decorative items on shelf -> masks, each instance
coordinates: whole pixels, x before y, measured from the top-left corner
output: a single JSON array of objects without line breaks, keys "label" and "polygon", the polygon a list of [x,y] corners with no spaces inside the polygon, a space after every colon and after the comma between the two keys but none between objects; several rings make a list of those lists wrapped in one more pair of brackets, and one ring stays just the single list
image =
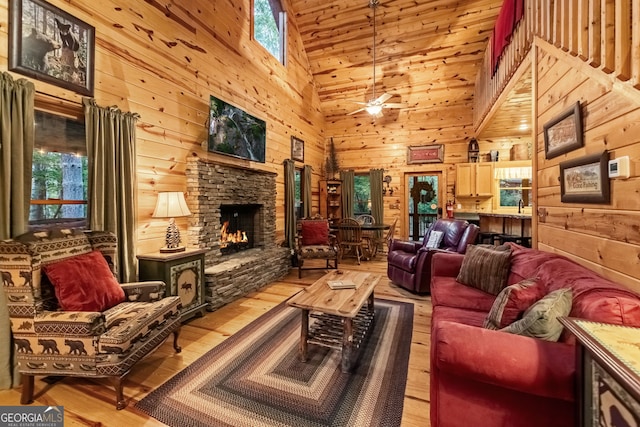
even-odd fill
[{"label": "decorative items on shelf", "polygon": [[475,163],[479,161],[479,146],[477,141],[474,137],[469,141],[468,150],[468,162],[471,163]]},{"label": "decorative items on shelf", "polygon": [[166,246],[160,249],[160,253],[169,253],[185,251],[185,247],[180,245],[181,241],[179,229],[175,221],[176,217],[190,216],[191,213],[186,203],[183,192],[159,192],[156,206],[152,216],[154,218],[170,218],[166,233]]},{"label": "decorative items on shelf", "polygon": [[383,179],[383,181],[386,185],[386,188],[384,185],[382,189],[383,196],[387,195],[392,196],[394,192],[394,188],[390,187],[390,182],[392,181],[392,177],[390,175],[386,175]]},{"label": "decorative items on shelf", "polygon": [[327,157],[325,161],[325,176],[327,180],[335,179],[335,175],[339,172],[339,165],[335,149],[335,146],[332,137],[330,140],[329,152]]}]

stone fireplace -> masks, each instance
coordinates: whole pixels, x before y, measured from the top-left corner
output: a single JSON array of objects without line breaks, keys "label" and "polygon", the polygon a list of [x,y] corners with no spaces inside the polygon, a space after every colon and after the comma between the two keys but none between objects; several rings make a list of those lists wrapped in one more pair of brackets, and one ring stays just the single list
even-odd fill
[{"label": "stone fireplace", "polygon": [[206,297],[209,310],[214,310],[260,287],[285,275],[290,269],[290,253],[288,248],[279,247],[276,241],[276,173],[224,165],[194,157],[187,160],[187,203],[192,213],[187,239],[189,246],[208,249],[205,259]]}]

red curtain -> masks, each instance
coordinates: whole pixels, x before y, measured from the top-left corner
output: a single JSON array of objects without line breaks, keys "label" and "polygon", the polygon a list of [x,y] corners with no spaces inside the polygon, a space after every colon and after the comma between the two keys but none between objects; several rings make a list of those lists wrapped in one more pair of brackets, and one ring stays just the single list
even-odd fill
[{"label": "red curtain", "polygon": [[492,69],[494,73],[497,67],[498,61],[504,49],[509,43],[512,34],[517,24],[522,17],[524,12],[524,0],[504,0],[495,25],[492,37]]}]

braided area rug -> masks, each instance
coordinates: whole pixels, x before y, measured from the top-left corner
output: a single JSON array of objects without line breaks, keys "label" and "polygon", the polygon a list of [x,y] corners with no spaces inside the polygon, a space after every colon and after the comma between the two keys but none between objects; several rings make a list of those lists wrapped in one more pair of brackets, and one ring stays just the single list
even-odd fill
[{"label": "braided area rug", "polygon": [[200,358],[140,401],[135,407],[169,426],[293,426],[297,427],[314,426],[399,426],[401,422],[413,324],[413,304],[375,299],[375,322],[364,344],[352,373],[342,373],[340,369],[341,351],[309,344],[309,362],[303,363],[298,360],[298,345],[300,337],[300,310],[282,303],[254,321]]}]

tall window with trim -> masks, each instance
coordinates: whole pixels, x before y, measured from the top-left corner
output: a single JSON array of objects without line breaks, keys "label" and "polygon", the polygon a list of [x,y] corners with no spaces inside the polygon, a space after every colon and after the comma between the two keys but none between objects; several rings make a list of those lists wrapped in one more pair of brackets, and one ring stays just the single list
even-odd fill
[{"label": "tall window with trim", "polygon": [[74,119],[42,111],[35,110],[35,138],[33,158],[31,200],[29,223],[32,229],[44,228],[61,225],[79,227],[86,227],[87,209],[88,170],[84,122],[80,119]]},{"label": "tall window with trim", "polygon": [[253,0],[253,37],[257,41],[271,53],[282,64],[286,64],[286,13],[283,9],[280,0]]}]

